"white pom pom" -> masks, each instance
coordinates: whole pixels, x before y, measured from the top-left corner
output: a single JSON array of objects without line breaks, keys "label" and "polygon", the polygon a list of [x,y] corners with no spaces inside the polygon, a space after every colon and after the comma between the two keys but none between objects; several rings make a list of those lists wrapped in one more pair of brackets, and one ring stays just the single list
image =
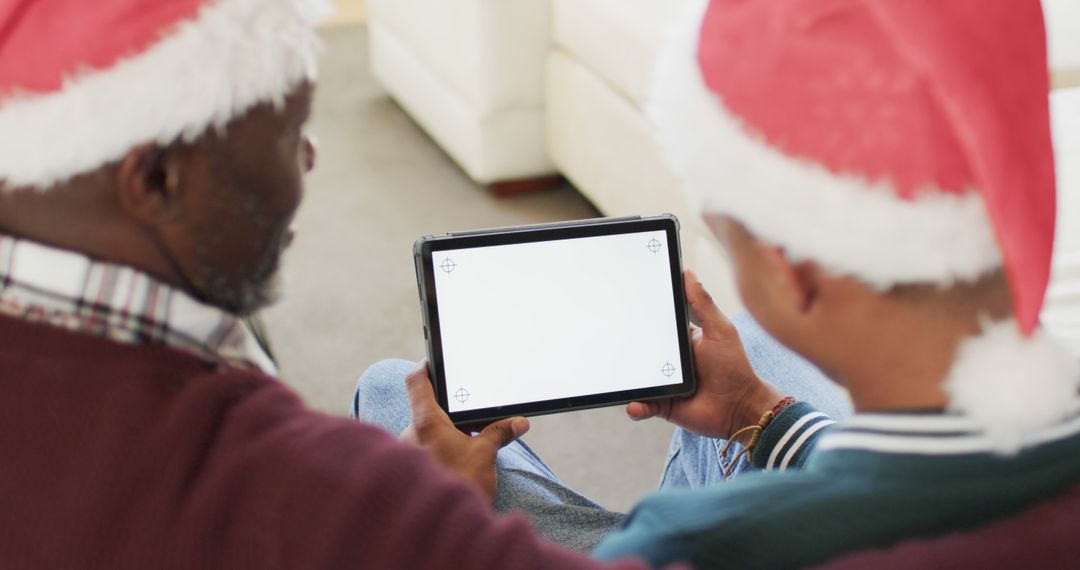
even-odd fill
[{"label": "white pom pom", "polygon": [[1015,321],[1007,320],[984,326],[984,333],[962,343],[945,384],[945,390],[950,396],[949,409],[969,416],[983,427],[996,450],[1003,453],[1014,453],[1024,446],[1026,436],[1036,430],[1061,421],[1073,410],[1080,382],[1080,366],[1068,350],[1039,329],[1029,338],[1023,337]]}]

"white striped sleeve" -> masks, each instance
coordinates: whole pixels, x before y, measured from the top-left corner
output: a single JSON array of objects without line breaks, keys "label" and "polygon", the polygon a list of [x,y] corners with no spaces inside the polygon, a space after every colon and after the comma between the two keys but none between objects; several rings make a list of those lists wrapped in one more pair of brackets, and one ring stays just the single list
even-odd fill
[{"label": "white striped sleeve", "polygon": [[767,470],[781,470],[801,467],[809,452],[820,438],[835,422],[825,413],[818,411],[806,402],[798,402],[783,410],[764,430],[753,453],[753,464],[755,468]]}]

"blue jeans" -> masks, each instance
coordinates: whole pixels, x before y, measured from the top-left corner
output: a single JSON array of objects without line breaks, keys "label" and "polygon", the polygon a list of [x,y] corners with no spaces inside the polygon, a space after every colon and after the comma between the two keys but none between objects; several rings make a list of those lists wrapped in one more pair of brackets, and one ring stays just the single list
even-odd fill
[{"label": "blue jeans", "polygon": [[[607,510],[565,485],[525,443],[519,440],[502,449],[497,457],[498,484],[494,507],[498,512],[521,512],[530,517],[538,531],[549,539],[569,548],[587,551],[621,524],[626,515]],[[775,341],[747,315],[732,318],[752,364],[759,375],[768,379],[781,390],[815,406],[836,418],[846,417],[851,411],[846,394],[825,377],[813,366]],[[400,434],[410,423],[410,411],[404,388],[404,377],[416,367],[415,363],[402,360],[386,360],[373,365],[360,379],[354,396],[350,416],[383,427],[395,435]],[[736,443],[725,459],[718,454],[726,441],[699,436],[678,428],[672,438],[660,488],[694,488],[723,483],[723,471],[739,449]],[[748,471],[751,466],[744,459],[735,469],[736,474]]]}]

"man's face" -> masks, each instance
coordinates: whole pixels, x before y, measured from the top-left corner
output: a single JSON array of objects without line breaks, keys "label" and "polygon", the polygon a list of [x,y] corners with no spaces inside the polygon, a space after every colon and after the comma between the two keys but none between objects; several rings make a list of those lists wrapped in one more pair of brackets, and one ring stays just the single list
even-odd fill
[{"label": "man's face", "polygon": [[705,219],[707,225],[717,237],[729,255],[739,295],[746,308],[762,326],[780,341],[792,346],[791,332],[793,320],[797,315],[790,293],[785,286],[783,273],[778,270],[774,259],[770,259],[769,247],[756,239],[744,226],[728,217],[708,214]]},{"label": "man's face", "polygon": [[306,85],[286,98],[284,106],[261,105],[229,124],[224,133],[212,133],[193,145],[188,152],[200,154],[198,160],[184,161],[189,166],[187,174],[198,182],[192,197],[185,200],[190,215],[183,236],[179,238],[181,255],[175,262],[203,300],[235,314],[246,315],[275,302],[279,294],[278,276],[282,254],[292,239],[291,222],[303,196],[303,175],[314,166],[314,149],[302,131],[310,111],[312,88]]}]

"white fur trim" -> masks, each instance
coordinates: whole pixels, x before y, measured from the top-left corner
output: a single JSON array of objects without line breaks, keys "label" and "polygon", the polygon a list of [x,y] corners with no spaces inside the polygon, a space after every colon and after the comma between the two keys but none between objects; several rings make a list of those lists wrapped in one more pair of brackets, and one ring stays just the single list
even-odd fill
[{"label": "white fur trim", "polygon": [[323,0],[212,0],[200,8],[196,18],[178,24],[167,36],[140,54],[124,59],[107,69],[83,73],[67,79],[61,91],[44,95],[30,94],[16,95],[0,103],[0,178],[8,187],[33,186],[44,188],[117,159],[138,144],[154,141],[167,145],[180,137],[191,140],[213,126],[222,126],[257,103],[268,101],[279,103],[302,81],[314,79],[320,43],[311,25],[326,5]]},{"label": "white fur trim", "polygon": [[765,241],[782,246],[794,261],[813,260],[834,272],[853,276],[879,289],[900,283],[970,281],[1003,264],[993,229],[979,192],[970,191],[961,196],[928,191],[912,202],[898,198],[887,182],[872,183],[856,175],[837,175],[818,163],[786,156],[749,132],[706,87],[696,57],[700,27],[707,1],[692,1],[671,30],[657,62],[649,111],[669,163],[683,179],[684,190],[704,212],[725,213],[739,220]]},{"label": "white fur trim", "polygon": [[1023,336],[1015,319],[985,325],[981,335],[970,338],[961,344],[944,387],[950,398],[949,409],[967,415],[986,431],[995,449],[1000,452],[1014,452],[1020,448],[1030,433],[1062,421],[1072,412],[1080,383],[1080,365],[1068,350],[1039,328],[1029,339]]}]

